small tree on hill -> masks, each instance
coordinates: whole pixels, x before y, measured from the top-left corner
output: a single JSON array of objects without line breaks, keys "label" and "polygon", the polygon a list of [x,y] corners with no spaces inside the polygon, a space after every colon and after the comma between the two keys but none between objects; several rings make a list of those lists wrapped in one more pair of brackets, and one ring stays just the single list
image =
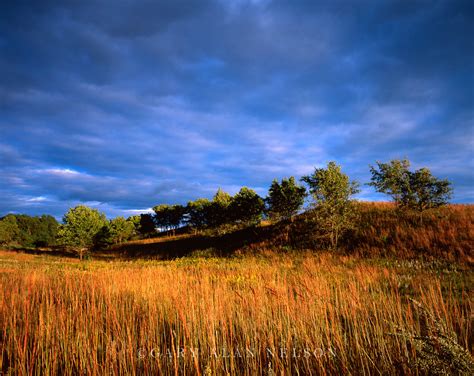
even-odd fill
[{"label": "small tree on hill", "polygon": [[385,193],[391,196],[399,207],[414,209],[421,213],[426,210],[444,205],[448,202],[451,197],[452,192],[451,183],[447,180],[442,180],[438,179],[431,174],[430,170],[426,168],[422,168],[413,172],[409,170],[410,163],[407,159],[402,160],[393,160],[388,163],[377,162],[377,168],[370,166],[372,176],[370,185],[374,187],[378,192]]},{"label": "small tree on hill", "polygon": [[329,238],[330,244],[333,249],[336,249],[341,236],[345,231],[354,226],[355,214],[355,209],[351,197],[355,194],[359,192],[358,183],[350,180],[348,176],[342,172],[340,167],[334,162],[329,162],[326,169],[322,168],[316,168],[313,174],[302,177],[301,180],[308,184],[310,192],[314,199],[315,211],[317,222],[320,228]]},{"label": "small tree on hill", "polygon": [[64,215],[63,220],[64,224],[60,226],[58,233],[58,239],[59,243],[73,248],[79,254],[81,261],[84,254],[94,246],[97,235],[108,223],[105,214],[102,213],[95,209],[90,208],[84,205],[80,205],[72,208]]},{"label": "small tree on hill", "polygon": [[157,226],[163,229],[169,230],[173,229],[174,230],[180,226],[183,221],[186,210],[182,205],[169,205],[164,204],[153,207],[153,209],[155,212],[155,222]]},{"label": "small tree on hill", "polygon": [[206,227],[209,223],[209,213],[211,202],[207,199],[201,198],[194,201],[189,201],[186,207],[186,212],[185,219],[189,226],[195,229],[201,229]]},{"label": "small tree on hill", "polygon": [[209,208],[209,212],[208,225],[215,228],[225,225],[231,221],[230,217],[229,208],[232,201],[232,196],[219,188],[213,198],[210,204]]},{"label": "small tree on hill", "polygon": [[253,190],[246,187],[243,187],[234,197],[230,205],[229,210],[231,217],[235,222],[248,225],[258,224],[261,220],[263,212],[265,207],[263,199]]},{"label": "small tree on hill", "polygon": [[148,237],[156,233],[155,222],[152,215],[147,213],[147,214],[134,215],[127,218],[127,221],[133,224],[134,228],[134,235],[138,235],[141,237]]},{"label": "small tree on hill", "polygon": [[170,218],[171,206],[166,204],[162,204],[154,207],[153,206],[154,213],[155,211],[154,220],[155,222],[160,231],[165,230],[169,230],[170,228]]},{"label": "small tree on hill", "polygon": [[304,200],[306,196],[306,191],[305,187],[296,184],[294,177],[282,179],[281,184],[275,179],[271,185],[268,196],[265,200],[268,209],[267,209],[270,219],[275,220],[287,219],[290,218],[298,212],[304,204]]},{"label": "small tree on hill", "polygon": [[134,235],[136,235],[141,234],[140,229],[140,215],[133,215],[129,217],[128,216],[127,220],[130,224],[131,223],[134,229]]},{"label": "small tree on hill", "polygon": [[173,234],[176,229],[180,227],[184,220],[184,216],[186,213],[186,209],[184,206],[180,205],[172,205],[169,210],[168,219],[169,217],[169,225],[173,230]]},{"label": "small tree on hill", "polygon": [[143,236],[148,237],[156,234],[155,221],[154,223],[153,216],[150,214],[141,214],[140,216],[139,229],[139,233]]}]

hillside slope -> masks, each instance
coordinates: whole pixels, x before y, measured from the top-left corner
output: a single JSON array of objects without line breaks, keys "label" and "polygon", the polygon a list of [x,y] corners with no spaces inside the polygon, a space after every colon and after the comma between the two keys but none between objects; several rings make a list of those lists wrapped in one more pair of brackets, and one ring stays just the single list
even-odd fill
[{"label": "hillside slope", "polygon": [[[441,258],[446,260],[470,263],[474,263],[474,205],[452,205],[426,213],[421,218],[417,213],[400,213],[392,203],[359,203],[359,219],[352,230],[346,233],[342,240],[339,251],[364,256],[390,256],[408,258],[416,257],[431,258]],[[242,229],[220,235],[207,232],[194,235],[184,229],[177,235],[165,234],[155,238],[125,243],[108,249],[106,253],[112,253],[127,257],[149,257],[166,259],[195,254],[204,254],[220,256],[226,256],[238,253],[270,250],[274,251],[294,249],[319,250],[327,249],[323,234],[318,231],[317,223],[312,219],[311,212],[306,212],[296,217],[291,221]]]}]

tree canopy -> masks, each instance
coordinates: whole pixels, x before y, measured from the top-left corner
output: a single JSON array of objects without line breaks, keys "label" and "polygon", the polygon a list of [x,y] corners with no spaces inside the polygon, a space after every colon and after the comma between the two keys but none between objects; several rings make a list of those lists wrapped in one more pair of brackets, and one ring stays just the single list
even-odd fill
[{"label": "tree canopy", "polygon": [[352,202],[352,196],[359,192],[359,184],[354,181],[350,181],[349,177],[341,171],[341,167],[334,162],[329,162],[326,168],[316,168],[313,174],[302,177],[302,181],[308,184],[310,192],[314,201],[315,213],[318,225],[322,231],[326,233],[329,238],[331,247],[336,248],[340,237],[345,231],[353,226],[355,211]]},{"label": "tree canopy", "polygon": [[186,212],[186,208],[181,205],[169,205],[164,204],[153,207],[155,214],[155,222],[158,227],[162,229],[168,230],[173,229],[173,230],[178,228],[184,220],[184,216]]},{"label": "tree canopy", "polygon": [[229,210],[231,204],[233,199],[231,195],[219,188],[213,198],[209,205],[208,212],[208,226],[217,228],[231,222],[231,216]]},{"label": "tree canopy", "polygon": [[283,178],[280,184],[276,179],[273,181],[269,190],[268,196],[265,200],[269,217],[274,220],[286,219],[296,214],[301,208],[303,206],[306,195],[306,188],[298,185],[295,181],[295,177]]},{"label": "tree canopy", "polygon": [[101,213],[97,209],[93,209],[84,205],[79,205],[71,209],[70,208],[63,218],[63,225],[60,226],[58,233],[58,239],[61,244],[72,247],[79,253],[80,257],[94,246],[98,235],[108,224],[105,214]]},{"label": "tree canopy", "polygon": [[111,219],[107,225],[103,227],[100,241],[106,244],[119,244],[124,242],[128,240],[133,236],[135,229],[134,224],[130,221],[128,221],[123,217],[120,216],[113,219]]},{"label": "tree canopy", "polygon": [[15,245],[25,247],[37,247],[54,245],[59,224],[54,217],[47,215],[38,216],[34,217],[22,214],[10,214],[0,219],[0,244],[9,245]]},{"label": "tree canopy", "polygon": [[238,193],[233,198],[229,208],[231,217],[235,222],[249,225],[258,224],[261,220],[264,209],[265,208],[263,199],[253,190],[243,186]]},{"label": "tree canopy", "polygon": [[211,203],[208,199],[202,198],[193,201],[188,202],[186,209],[186,223],[193,228],[197,229],[201,229],[207,226],[209,222],[209,211]]},{"label": "tree canopy", "polygon": [[390,195],[397,204],[401,207],[414,209],[420,212],[446,204],[451,197],[452,192],[451,183],[447,180],[438,179],[432,175],[428,168],[422,168],[412,172],[409,170],[410,162],[406,159],[402,160],[393,160],[388,163],[377,162],[377,167],[370,166],[370,170],[372,174],[371,182],[369,185],[375,187],[376,191]]}]

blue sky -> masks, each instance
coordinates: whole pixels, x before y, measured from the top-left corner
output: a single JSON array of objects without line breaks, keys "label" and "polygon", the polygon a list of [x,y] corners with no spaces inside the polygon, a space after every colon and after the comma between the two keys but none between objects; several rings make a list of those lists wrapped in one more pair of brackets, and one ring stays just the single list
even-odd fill
[{"label": "blue sky", "polygon": [[[397,158],[409,157],[414,168],[429,167],[436,176],[453,181],[455,202],[474,202],[474,92],[474,9],[472,1],[204,1],[37,1],[5,0],[0,7],[0,216],[10,212],[61,216],[70,207],[82,202],[106,212],[110,216],[135,214],[161,203],[183,203],[199,197],[211,197],[219,186],[233,194],[245,184],[264,196],[273,178],[305,175],[335,159],[352,178],[366,184],[370,179],[369,164]],[[387,199],[365,185],[359,198],[369,200]]]}]

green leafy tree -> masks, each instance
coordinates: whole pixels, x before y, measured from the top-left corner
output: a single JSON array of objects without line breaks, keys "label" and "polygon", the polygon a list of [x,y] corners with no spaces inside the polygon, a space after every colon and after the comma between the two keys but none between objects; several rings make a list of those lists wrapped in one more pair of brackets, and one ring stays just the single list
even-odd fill
[{"label": "green leafy tree", "polygon": [[343,233],[354,226],[354,221],[356,217],[356,211],[351,198],[353,195],[359,192],[359,184],[354,181],[350,181],[349,177],[341,171],[341,167],[334,162],[329,162],[326,169],[322,168],[316,168],[313,174],[302,177],[302,181],[306,183],[309,187],[309,191],[313,198],[315,209],[314,213],[319,227],[323,232],[324,236],[328,237],[331,248],[336,249],[340,238]]},{"label": "green leafy tree", "polygon": [[265,200],[267,207],[267,211],[270,219],[275,220],[287,219],[290,218],[298,212],[304,204],[304,200],[306,196],[306,190],[304,186],[299,186],[295,181],[294,177],[282,179],[281,183],[274,179],[269,190],[268,196]]},{"label": "green leafy tree", "polygon": [[186,221],[190,227],[196,229],[201,229],[207,227],[209,222],[209,214],[211,202],[208,199],[202,198],[192,201],[188,202],[186,209]]},{"label": "green leafy tree", "polygon": [[145,213],[146,214],[135,215],[128,217],[127,221],[133,224],[134,228],[134,235],[137,235],[143,238],[149,237],[156,233],[155,222],[151,214]]},{"label": "green leafy tree", "polygon": [[37,222],[31,217],[27,215],[21,214],[15,214],[16,222],[19,230],[17,235],[15,239],[15,243],[22,246],[26,247],[30,247],[34,246],[34,234],[36,231]]},{"label": "green leafy tree", "polygon": [[372,176],[370,185],[374,187],[379,192],[388,194],[392,197],[399,207],[414,209],[421,213],[426,210],[444,205],[448,202],[451,197],[452,193],[451,183],[447,180],[438,179],[431,174],[430,170],[426,168],[422,168],[413,172],[409,170],[410,162],[406,159],[402,160],[393,160],[388,163],[377,162],[377,167],[369,166]]},{"label": "green leafy tree", "polygon": [[49,215],[43,215],[39,217],[34,217],[33,223],[36,222],[35,230],[32,237],[34,246],[40,247],[41,246],[50,246],[55,244],[57,233],[59,225],[55,218]]},{"label": "green leafy tree", "polygon": [[231,218],[237,223],[248,225],[258,224],[261,220],[265,206],[262,198],[253,190],[243,186],[238,193],[234,197],[229,207],[229,211],[231,214]]},{"label": "green leafy tree", "polygon": [[144,237],[148,237],[152,236],[156,234],[156,227],[155,222],[152,214],[145,213],[147,214],[141,214],[140,216],[138,232]]},{"label": "green leafy tree", "polygon": [[129,217],[128,216],[127,221],[132,224],[133,228],[134,228],[133,235],[137,235],[141,234],[140,230],[140,226],[141,216],[139,215],[133,215]]},{"label": "green leafy tree", "polygon": [[166,230],[174,230],[178,228],[182,223],[186,212],[186,208],[181,205],[163,205],[154,206],[153,210],[155,211],[155,222],[157,225],[159,227]]},{"label": "green leafy tree", "polygon": [[58,243],[71,247],[79,254],[81,261],[84,254],[92,249],[95,244],[98,233],[104,229],[108,224],[105,214],[101,213],[97,209],[93,209],[84,205],[79,205],[71,209],[63,216],[63,225],[60,226],[58,233]]},{"label": "green leafy tree", "polygon": [[0,245],[10,245],[14,243],[18,238],[20,231],[15,215],[10,214],[0,219]]},{"label": "green leafy tree", "polygon": [[107,228],[106,226],[105,238],[106,242],[110,244],[119,244],[124,242],[128,240],[133,236],[135,228],[132,222],[128,221],[123,217],[119,216],[109,221]]},{"label": "green leafy tree", "polygon": [[58,224],[54,217],[47,215],[43,215],[38,217],[34,217],[22,214],[9,214],[0,221],[5,223],[1,227],[0,232],[4,233],[1,237],[5,239],[5,243],[13,244],[25,247],[36,247],[53,245],[57,234]]},{"label": "green leafy tree", "polygon": [[229,208],[232,201],[232,196],[219,188],[213,198],[210,204],[209,208],[209,212],[208,225],[215,228],[226,224],[230,222],[230,217]]},{"label": "green leafy tree", "polygon": [[186,209],[184,206],[180,205],[172,205],[171,208],[169,216],[170,220],[170,225],[173,230],[175,230],[181,226],[184,220],[184,217],[186,213]]},{"label": "green leafy tree", "polygon": [[162,204],[163,205],[158,205],[152,208],[155,213],[154,218],[155,223],[160,230],[168,230],[170,227],[169,223],[170,221],[169,219],[170,205]]}]

